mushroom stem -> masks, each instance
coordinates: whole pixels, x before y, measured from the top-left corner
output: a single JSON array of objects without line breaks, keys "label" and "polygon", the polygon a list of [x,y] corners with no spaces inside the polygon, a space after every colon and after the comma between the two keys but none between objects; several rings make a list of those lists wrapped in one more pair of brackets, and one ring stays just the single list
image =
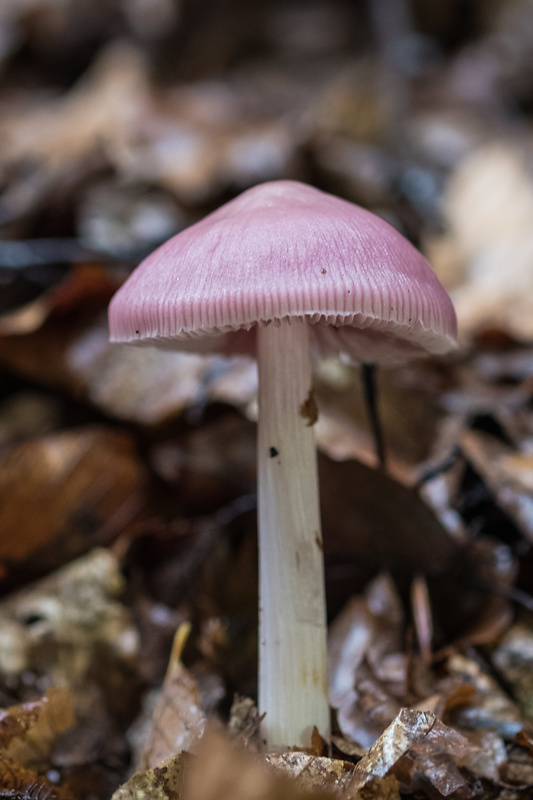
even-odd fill
[{"label": "mushroom stem", "polygon": [[318,494],[317,464],[313,425],[316,415],[312,392],[308,326],[305,322],[293,319],[258,327],[259,414],[258,437],[258,456],[260,615],[259,642],[259,709],[265,716],[261,731],[268,749],[310,745],[313,725],[327,741],[330,731],[326,660],[326,623],[323,557]]}]

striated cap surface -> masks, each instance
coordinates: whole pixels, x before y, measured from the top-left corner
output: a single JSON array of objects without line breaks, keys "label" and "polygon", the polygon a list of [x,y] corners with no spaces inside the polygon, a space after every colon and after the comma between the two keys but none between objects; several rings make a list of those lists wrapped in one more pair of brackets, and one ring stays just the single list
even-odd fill
[{"label": "striated cap surface", "polygon": [[283,318],[304,318],[310,323],[312,344],[322,353],[344,353],[359,361],[393,363],[413,355],[445,353],[456,345],[456,316],[450,299],[423,256],[388,223],[356,205],[295,181],[276,181],[255,186],[165,243],[141,263],[113,298],[108,312],[112,342],[137,342],[174,348],[233,353],[255,353],[255,325],[274,323]]}]

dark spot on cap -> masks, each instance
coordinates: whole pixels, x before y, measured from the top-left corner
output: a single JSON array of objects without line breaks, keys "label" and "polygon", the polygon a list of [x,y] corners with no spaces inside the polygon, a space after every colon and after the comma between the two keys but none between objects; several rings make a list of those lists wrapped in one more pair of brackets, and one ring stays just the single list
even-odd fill
[{"label": "dark spot on cap", "polygon": [[279,453],[277,449],[273,446],[269,448],[269,453],[271,458],[274,458],[279,455]]}]

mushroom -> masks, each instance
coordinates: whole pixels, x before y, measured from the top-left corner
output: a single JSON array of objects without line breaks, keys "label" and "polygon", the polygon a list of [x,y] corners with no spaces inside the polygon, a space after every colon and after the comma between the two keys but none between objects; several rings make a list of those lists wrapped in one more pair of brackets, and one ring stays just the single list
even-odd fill
[{"label": "mushroom", "polygon": [[111,341],[145,343],[168,348],[214,350],[225,354],[246,353],[257,357],[259,383],[258,464],[259,590],[259,710],[264,716],[262,734],[268,749],[309,745],[314,725],[326,740],[331,737],[326,670],[326,612],[316,456],[313,427],[317,414],[312,389],[310,350],[323,354],[345,354],[358,362],[394,364],[410,356],[445,353],[456,345],[456,318],[451,301],[422,255],[388,223],[358,206],[298,182],[285,180],[265,183],[248,190],[162,245],[134,271],[112,300],[109,311]]}]

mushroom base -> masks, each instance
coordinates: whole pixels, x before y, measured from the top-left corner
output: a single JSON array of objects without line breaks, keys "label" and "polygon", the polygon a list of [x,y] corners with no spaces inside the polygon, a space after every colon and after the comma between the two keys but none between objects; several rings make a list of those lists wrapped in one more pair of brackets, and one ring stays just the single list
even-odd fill
[{"label": "mushroom base", "polygon": [[283,320],[280,324],[258,328],[259,409],[258,452],[260,616],[259,645],[259,709],[265,716],[261,731],[267,750],[280,749],[292,746],[310,746],[313,727],[328,741],[330,734],[330,726],[326,663],[326,622],[323,556],[319,509],[316,452],[312,425],[316,416],[312,392],[308,326],[304,322]]}]

